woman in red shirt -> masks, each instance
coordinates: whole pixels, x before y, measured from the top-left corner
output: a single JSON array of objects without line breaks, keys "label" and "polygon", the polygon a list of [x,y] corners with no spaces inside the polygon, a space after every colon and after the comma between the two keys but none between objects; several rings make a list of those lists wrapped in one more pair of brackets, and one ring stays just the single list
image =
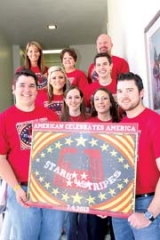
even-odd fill
[{"label": "woman in red shirt", "polygon": [[17,72],[23,69],[29,69],[35,73],[37,75],[38,79],[38,90],[42,90],[46,89],[47,85],[47,76],[48,66],[47,68],[44,64],[43,51],[41,46],[38,42],[34,41],[31,41],[27,43],[25,51],[25,56],[24,65],[18,68],[16,71]]},{"label": "woman in red shirt", "polygon": [[[117,103],[116,103],[112,94],[108,89],[102,87],[102,88],[97,89],[94,93],[91,100],[91,118],[86,121],[89,122],[101,122],[105,123],[118,122],[120,121],[119,112],[117,107]],[[107,232],[108,226],[109,225],[110,230],[111,240],[114,240],[114,236],[112,227],[111,218],[112,217],[108,217],[105,219],[103,219],[95,215],[88,215],[88,235],[90,240],[104,239]]]},{"label": "woman in red shirt", "polygon": [[38,95],[36,101],[37,103],[46,107],[56,112],[58,116],[59,114],[60,116],[64,97],[64,92],[67,88],[68,84],[68,81],[64,71],[60,66],[52,66],[54,67],[50,67],[48,71],[48,77],[47,88],[45,91],[41,91]]},{"label": "woman in red shirt", "polygon": [[[65,92],[63,106],[61,116],[61,121],[74,122],[83,122],[85,121],[87,117],[85,113],[85,108],[82,91],[77,87],[75,86],[70,86]],[[71,212],[68,212],[67,214],[66,231],[67,239],[72,240],[88,240],[87,225],[87,214]]]}]

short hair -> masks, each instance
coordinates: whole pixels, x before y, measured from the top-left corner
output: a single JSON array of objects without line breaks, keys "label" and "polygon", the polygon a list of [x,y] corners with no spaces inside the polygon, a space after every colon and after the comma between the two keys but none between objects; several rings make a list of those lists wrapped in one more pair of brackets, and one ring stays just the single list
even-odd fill
[{"label": "short hair", "polygon": [[36,86],[38,86],[38,79],[35,73],[33,72],[29,69],[23,69],[15,73],[13,81],[13,85],[15,85],[21,75],[22,76],[32,77],[35,81]]},{"label": "short hair", "polygon": [[64,54],[67,53],[72,57],[73,57],[73,58],[76,63],[77,59],[77,55],[74,49],[72,48],[66,48],[64,49],[63,49],[60,55],[61,63],[63,60]]},{"label": "short hair", "polygon": [[112,60],[111,56],[107,53],[100,53],[96,54],[96,56],[94,58],[94,65],[96,65],[96,59],[102,57],[106,57],[108,59],[110,66],[112,64]]},{"label": "short hair", "polygon": [[143,82],[140,76],[136,74],[135,74],[132,72],[126,72],[128,73],[123,73],[119,74],[117,79],[117,83],[120,81],[125,81],[125,80],[129,81],[134,80],[135,84],[137,87],[139,91],[140,92],[143,88],[144,90]]}]

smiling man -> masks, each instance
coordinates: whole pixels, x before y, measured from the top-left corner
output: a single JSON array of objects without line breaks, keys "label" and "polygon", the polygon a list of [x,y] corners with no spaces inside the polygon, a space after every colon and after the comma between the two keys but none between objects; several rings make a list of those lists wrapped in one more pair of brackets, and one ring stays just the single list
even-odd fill
[{"label": "smiling man", "polygon": [[[97,53],[105,53],[109,54],[112,60],[113,66],[111,74],[111,77],[116,80],[119,74],[121,73],[128,72],[129,70],[129,66],[126,60],[117,56],[112,55],[112,49],[113,45],[112,40],[110,36],[106,34],[100,34],[97,38],[96,43]],[[98,80],[98,75],[94,68],[94,63],[92,63],[89,68],[88,73],[88,79],[90,83]]]},{"label": "smiling man", "polygon": [[138,148],[137,173],[136,180],[136,191],[135,208],[135,212],[128,217],[128,219],[112,218],[114,231],[116,240],[125,240],[123,239],[132,240],[160,240],[160,149],[159,145],[160,135],[160,117],[158,114],[144,106],[142,101],[143,101],[144,92],[142,79],[136,74],[130,72],[125,74],[120,74],[118,78],[117,89],[117,101],[118,103],[126,113],[126,117],[121,121],[128,123],[138,123],[140,132]]},{"label": "smiling man", "polygon": [[98,81],[96,81],[88,85],[86,93],[87,104],[89,105],[90,103],[91,96],[93,95],[96,90],[103,87],[107,89],[113,94],[117,93],[116,92],[116,79],[112,79],[111,75],[112,67],[113,67],[112,60],[111,56],[107,53],[99,53],[95,56],[94,61],[94,69],[98,76]]},{"label": "smiling man", "polygon": [[36,240],[40,239],[51,240],[56,240],[60,238],[62,230],[65,212],[48,209],[29,207],[27,200],[27,194],[29,166],[30,154],[32,138],[32,122],[38,120],[42,122],[51,121],[59,121],[58,116],[52,111],[41,106],[35,105],[35,101],[37,94],[37,77],[31,70],[23,70],[15,74],[12,90],[15,98],[15,104],[1,114],[0,115],[0,176],[8,183],[7,202],[7,208],[14,231],[14,236],[16,236],[16,240]]}]

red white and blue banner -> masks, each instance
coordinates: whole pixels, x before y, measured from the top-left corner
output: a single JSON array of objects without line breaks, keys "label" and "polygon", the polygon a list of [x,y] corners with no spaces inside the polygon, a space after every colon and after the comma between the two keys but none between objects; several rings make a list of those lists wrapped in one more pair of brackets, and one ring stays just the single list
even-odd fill
[{"label": "red white and blue banner", "polygon": [[135,186],[138,139],[138,124],[132,124],[110,123],[108,124],[98,123],[48,122],[44,123],[36,121],[33,125],[31,158],[30,161],[30,169],[28,197],[33,206],[50,208],[76,212],[126,217],[134,211],[135,199]]}]

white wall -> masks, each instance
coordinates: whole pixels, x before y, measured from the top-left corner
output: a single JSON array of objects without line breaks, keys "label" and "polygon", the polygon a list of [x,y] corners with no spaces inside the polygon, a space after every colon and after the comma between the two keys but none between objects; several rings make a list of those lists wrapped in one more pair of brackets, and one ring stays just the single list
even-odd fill
[{"label": "white wall", "polygon": [[130,70],[138,74],[142,77],[144,84],[146,95],[145,93],[144,103],[149,107],[149,94],[147,74],[147,70],[145,50],[144,29],[160,8],[160,0],[136,0],[132,1],[126,0],[108,0],[108,21],[107,26],[109,35],[111,36],[114,44],[113,50],[113,54],[124,57],[128,60],[130,66]]},{"label": "white wall", "polygon": [[[94,44],[90,44],[92,45],[71,45],[70,48],[74,48],[78,56],[77,63],[76,67],[82,70],[86,73],[88,72],[88,69],[90,65],[93,61],[94,57],[96,54],[96,45]],[[96,39],[95,40],[96,42]]]},{"label": "white wall", "polygon": [[13,45],[12,49],[13,53],[13,70],[15,74],[16,69],[21,66],[20,52],[21,50],[19,45]]},{"label": "white wall", "polygon": [[11,85],[13,73],[12,52],[12,48],[11,44],[9,44],[5,38],[5,37],[0,35],[0,80],[1,84],[0,91],[0,113],[12,104],[12,100]]}]

